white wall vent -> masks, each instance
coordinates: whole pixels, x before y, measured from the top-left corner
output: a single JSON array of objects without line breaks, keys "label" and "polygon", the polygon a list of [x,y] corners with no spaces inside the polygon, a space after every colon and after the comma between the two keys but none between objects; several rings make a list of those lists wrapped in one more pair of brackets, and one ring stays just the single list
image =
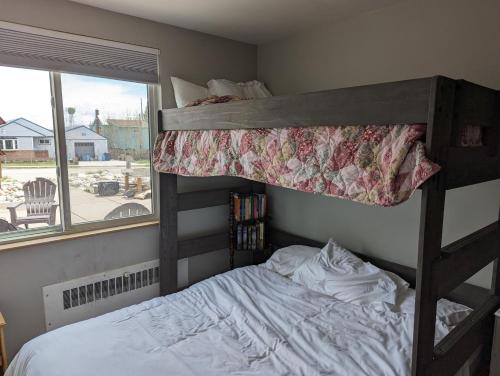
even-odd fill
[{"label": "white wall vent", "polygon": [[93,275],[43,287],[46,327],[48,331],[68,324],[93,317],[159,296],[159,281],[160,275],[159,260],[152,261],[138,264]]}]

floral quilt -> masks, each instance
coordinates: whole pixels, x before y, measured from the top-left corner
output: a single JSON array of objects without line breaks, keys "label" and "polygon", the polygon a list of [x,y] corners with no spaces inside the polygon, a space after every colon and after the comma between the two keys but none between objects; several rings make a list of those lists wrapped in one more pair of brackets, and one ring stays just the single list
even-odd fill
[{"label": "floral quilt", "polygon": [[153,164],[157,171],[188,176],[237,176],[273,185],[346,199],[370,205],[394,206],[408,199],[417,187],[438,171],[440,167],[426,158],[424,144],[419,140],[425,132],[425,125],[419,124],[402,125],[338,126],[322,126],[301,128],[216,130],[184,131],[167,131],[160,133],[156,141]]},{"label": "floral quilt", "polygon": [[193,101],[187,104],[186,107],[191,107],[208,105],[221,103],[225,103],[244,100],[244,99],[238,96],[230,95],[226,95],[224,96],[211,96]]}]

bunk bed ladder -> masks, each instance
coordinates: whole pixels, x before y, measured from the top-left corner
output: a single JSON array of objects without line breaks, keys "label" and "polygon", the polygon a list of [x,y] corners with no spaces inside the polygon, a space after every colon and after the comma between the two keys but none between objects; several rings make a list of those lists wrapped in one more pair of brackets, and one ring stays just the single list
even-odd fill
[{"label": "bunk bed ladder", "polygon": [[[498,258],[500,254],[500,230],[498,221],[443,248],[441,248],[446,187],[446,168],[450,146],[452,125],[456,116],[454,109],[456,91],[460,89],[455,81],[444,77],[435,77],[432,81],[428,116],[426,141],[427,155],[442,167],[442,171],[430,179],[424,186],[422,190],[415,311],[412,369],[412,376],[433,375],[454,375],[464,362],[481,345],[488,347],[487,338],[491,337],[492,332],[493,312],[500,306],[500,271]],[[458,325],[435,348],[434,344],[435,332],[436,306],[438,299],[445,296],[478,271],[493,261],[495,266],[492,281],[491,295],[485,302]]]}]

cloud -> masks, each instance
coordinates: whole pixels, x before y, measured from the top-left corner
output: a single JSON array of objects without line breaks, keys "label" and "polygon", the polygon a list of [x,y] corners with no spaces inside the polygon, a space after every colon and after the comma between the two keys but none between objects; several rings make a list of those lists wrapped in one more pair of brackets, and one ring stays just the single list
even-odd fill
[{"label": "cloud", "polygon": [[124,118],[137,116],[141,110],[141,98],[144,109],[147,102],[147,85],[106,79],[94,78],[88,78],[83,76],[62,74],[63,102],[65,108],[70,107],[76,108],[76,112],[74,116],[74,125],[87,125],[95,118],[95,109],[99,109],[101,120],[109,118]]},{"label": "cloud", "polygon": [[48,72],[4,67],[0,67],[0,117],[7,121],[20,117],[24,117],[47,128],[53,128],[51,101],[50,80]]},{"label": "cloud", "polygon": [[[140,113],[141,107],[141,98],[144,109],[147,101],[147,85],[114,80],[67,74],[62,74],[63,102],[64,108],[71,107],[77,108],[74,117],[74,125],[88,125],[94,120],[95,109],[99,109],[103,121],[110,117],[121,118],[133,117]],[[6,120],[10,120],[19,117],[24,117],[47,128],[53,128],[52,113],[50,101],[51,96],[50,85],[50,80],[48,72],[14,68],[0,67],[0,116]]]}]

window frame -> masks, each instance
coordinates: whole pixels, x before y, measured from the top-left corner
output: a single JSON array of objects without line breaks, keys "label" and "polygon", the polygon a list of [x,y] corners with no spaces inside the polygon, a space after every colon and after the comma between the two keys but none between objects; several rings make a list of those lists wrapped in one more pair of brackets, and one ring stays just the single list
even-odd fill
[{"label": "window frame", "polygon": [[[17,139],[5,138],[1,139],[0,140],[1,145],[0,148],[2,150],[18,150],[18,143]],[[6,144],[8,140],[12,142],[12,148],[7,148]]]},{"label": "window frame", "polygon": [[[51,100],[54,136],[56,171],[58,187],[60,224],[47,228],[33,229],[29,233],[13,231],[0,240],[0,247],[13,243],[38,240],[42,243],[45,238],[83,233],[91,231],[112,230],[116,227],[116,231],[121,231],[124,226],[140,225],[146,223],[157,222],[159,217],[159,181],[158,174],[150,163],[151,199],[151,214],[117,219],[95,221],[75,224],[71,223],[71,205],[69,187],[69,175],[66,144],[64,114],[61,78],[61,72],[47,71],[50,79]],[[150,156],[152,160],[152,150],[158,131],[156,126],[158,113],[161,102],[161,89],[159,84],[144,83],[147,87],[148,96]]]}]

